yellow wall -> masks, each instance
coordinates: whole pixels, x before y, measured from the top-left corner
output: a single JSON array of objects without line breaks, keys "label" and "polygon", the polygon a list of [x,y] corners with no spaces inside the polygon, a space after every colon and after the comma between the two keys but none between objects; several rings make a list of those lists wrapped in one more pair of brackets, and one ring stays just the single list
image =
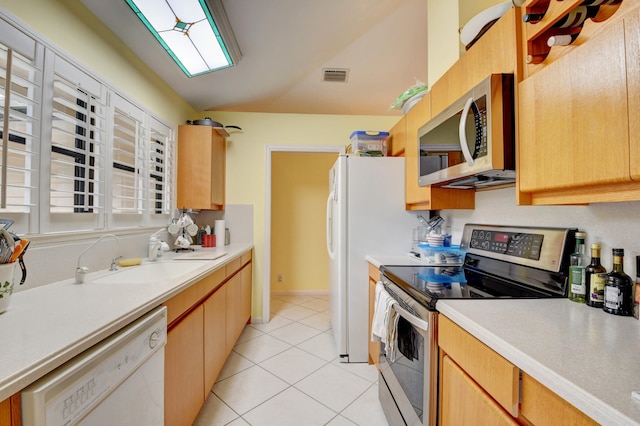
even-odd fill
[{"label": "yellow wall", "polygon": [[2,0],[0,5],[25,23],[30,29],[100,78],[149,110],[172,126],[176,126],[194,117],[197,113],[169,86],[163,81],[121,42],[114,34],[77,0]]},{"label": "yellow wall", "polygon": [[285,292],[296,291],[329,291],[329,262],[326,246],[325,226],[326,204],[329,191],[328,185],[328,172],[337,158],[336,153],[314,153],[274,152],[272,159],[271,233],[271,291],[281,291]]},{"label": "yellow wall", "polygon": [[459,11],[458,2],[449,0],[430,0],[428,3],[428,22],[427,26],[428,46],[427,54],[428,60],[428,86],[431,87],[459,58],[459,46],[460,44],[458,31]]}]

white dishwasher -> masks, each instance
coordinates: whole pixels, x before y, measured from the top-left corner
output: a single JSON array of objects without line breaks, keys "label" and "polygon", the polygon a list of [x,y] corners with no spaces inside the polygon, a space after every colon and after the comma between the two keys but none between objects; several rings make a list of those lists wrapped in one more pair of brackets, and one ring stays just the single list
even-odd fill
[{"label": "white dishwasher", "polygon": [[27,387],[21,394],[23,424],[27,426],[90,425],[164,425],[164,346],[166,342],[167,313],[165,307],[159,307],[125,327]]}]

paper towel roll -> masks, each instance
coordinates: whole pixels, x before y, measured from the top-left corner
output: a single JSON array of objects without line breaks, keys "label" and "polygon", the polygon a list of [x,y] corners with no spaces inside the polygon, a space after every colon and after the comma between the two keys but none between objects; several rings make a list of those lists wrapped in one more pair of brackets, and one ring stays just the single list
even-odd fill
[{"label": "paper towel roll", "polygon": [[225,240],[225,221],[223,220],[215,220],[214,223],[214,233],[216,236],[216,247],[220,246],[224,246]]}]

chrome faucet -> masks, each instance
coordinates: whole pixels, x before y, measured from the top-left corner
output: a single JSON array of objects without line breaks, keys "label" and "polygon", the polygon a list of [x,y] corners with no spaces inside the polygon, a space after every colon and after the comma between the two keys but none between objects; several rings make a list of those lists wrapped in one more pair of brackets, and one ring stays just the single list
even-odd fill
[{"label": "chrome faucet", "polygon": [[89,268],[85,266],[80,266],[80,264],[82,257],[86,253],[99,242],[108,237],[114,238],[118,243],[118,247],[120,241],[116,235],[110,234],[104,234],[99,238],[95,241],[86,249],[79,255],[77,263],[77,267],[75,273],[75,284],[82,284],[84,281],[84,277],[89,270]]}]

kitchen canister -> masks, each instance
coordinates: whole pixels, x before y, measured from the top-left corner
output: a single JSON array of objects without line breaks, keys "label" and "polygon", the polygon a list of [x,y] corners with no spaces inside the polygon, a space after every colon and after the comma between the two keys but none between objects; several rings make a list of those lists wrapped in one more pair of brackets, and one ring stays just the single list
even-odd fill
[{"label": "kitchen canister", "polygon": [[225,240],[225,221],[223,220],[215,220],[214,223],[214,233],[216,236],[216,247],[223,246],[224,246]]},{"label": "kitchen canister", "polygon": [[0,313],[1,313],[7,310],[13,290],[15,275],[16,266],[18,265],[18,262],[14,262],[12,263],[0,264]]}]

